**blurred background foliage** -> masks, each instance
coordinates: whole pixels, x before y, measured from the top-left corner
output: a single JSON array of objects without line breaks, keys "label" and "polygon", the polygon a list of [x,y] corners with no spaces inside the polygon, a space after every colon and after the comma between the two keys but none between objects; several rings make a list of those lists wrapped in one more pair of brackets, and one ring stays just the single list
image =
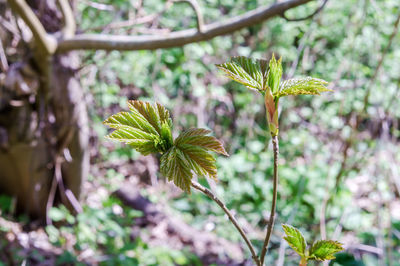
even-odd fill
[{"label": "blurred background foliage", "polygon": [[[347,1],[328,1],[323,10],[308,20],[291,21],[278,17],[227,36],[218,37],[210,41],[191,44],[178,48],[151,51],[117,52],[94,51],[82,52],[83,65],[80,71],[82,86],[85,91],[91,119],[91,171],[83,189],[83,212],[74,218],[63,206],[52,209],[50,215],[54,223],[44,229],[26,230],[27,218],[19,217],[16,224],[20,226],[19,245],[10,246],[11,238],[0,239],[0,261],[13,261],[16,265],[28,261],[39,264],[48,261],[55,264],[148,265],[199,265],[207,263],[191,245],[173,244],[160,236],[160,225],[148,227],[139,224],[143,213],[121,203],[114,191],[128,183],[170,216],[176,217],[200,231],[206,231],[243,247],[244,254],[235,259],[225,250],[215,250],[215,260],[230,265],[251,265],[250,256],[234,228],[216,205],[206,197],[196,192],[188,195],[176,189],[157,172],[157,158],[145,159],[127,147],[104,140],[107,128],[100,123],[111,114],[127,109],[126,100],[131,99],[158,101],[172,112],[175,134],[184,128],[201,127],[212,129],[225,144],[230,158],[217,157],[219,181],[215,184],[199,179],[201,183],[212,188],[236,214],[256,245],[260,249],[272,198],[272,154],[262,98],[257,94],[224,78],[214,65],[237,55],[269,59],[272,53],[282,57],[285,79],[297,76],[312,76],[327,80],[334,92],[317,96],[284,97],[280,105],[280,182],[276,225],[267,259],[267,265],[296,265],[298,259],[282,240],[281,223],[289,223],[301,230],[308,239],[319,239],[324,236],[344,243],[346,249],[329,265],[400,265],[400,126],[400,63],[400,36],[394,26],[400,12],[398,1],[351,0]],[[196,20],[190,5],[177,3],[165,10],[165,1],[145,0],[140,14],[160,14],[150,23],[125,27],[112,27],[116,23],[127,20],[135,8],[136,1],[79,1],[76,13],[81,32],[127,34],[162,33],[196,26]],[[219,21],[222,15],[231,17],[265,4],[265,1],[206,0],[200,2],[206,22]],[[13,200],[1,195],[0,200],[2,219],[0,230],[8,232],[13,211]],[[286,18],[301,18],[311,14],[321,3],[316,1],[287,12]],[[23,244],[41,231],[45,230],[47,236],[36,249],[27,249]],[[58,254],[52,261],[47,251],[49,246]]]}]

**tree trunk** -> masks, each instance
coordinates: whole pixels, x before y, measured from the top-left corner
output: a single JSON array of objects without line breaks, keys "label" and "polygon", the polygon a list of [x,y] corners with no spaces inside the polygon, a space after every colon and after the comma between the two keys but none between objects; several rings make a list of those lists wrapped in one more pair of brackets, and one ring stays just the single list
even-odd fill
[{"label": "tree trunk", "polygon": [[[38,66],[42,62],[38,62],[35,50],[21,40],[17,46],[17,51],[10,55],[8,50],[14,46],[11,42],[16,39],[10,33],[0,27],[0,35],[9,66],[0,73],[0,193],[5,193],[16,198],[17,202],[17,211],[29,214],[33,218],[45,219],[46,213],[46,205],[53,203],[52,196],[55,196],[55,203],[61,201],[71,208],[71,200],[78,199],[81,188],[81,183],[87,174],[89,165],[88,150],[88,121],[83,92],[76,75],[76,70],[80,63],[76,54],[72,52],[66,55],[43,58],[46,62],[49,72],[45,73]],[[48,18],[51,8],[45,8],[42,14],[44,20]],[[6,18],[10,14],[8,8],[4,13],[0,10],[0,15]],[[61,174],[57,175],[57,164]],[[51,16],[58,17],[54,12]],[[54,182],[55,177],[61,178]],[[0,9],[4,10],[0,2]],[[58,25],[47,25],[53,27]]]}]

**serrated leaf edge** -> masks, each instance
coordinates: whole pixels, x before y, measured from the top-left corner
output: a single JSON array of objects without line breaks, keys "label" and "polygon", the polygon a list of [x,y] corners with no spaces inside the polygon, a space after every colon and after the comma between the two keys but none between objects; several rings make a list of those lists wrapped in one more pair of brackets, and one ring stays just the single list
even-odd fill
[{"label": "serrated leaf edge", "polygon": [[[331,260],[337,258],[333,255],[336,253],[344,250],[343,245],[343,244],[337,241],[331,240],[319,240],[315,242],[310,246],[309,251],[308,259],[313,260],[323,261],[327,260]],[[332,244],[336,246],[338,248],[330,254],[328,254],[326,258],[323,258],[317,257],[311,252],[313,252],[313,248],[316,244],[320,243],[324,243],[323,242]]]},{"label": "serrated leaf edge", "polygon": [[[286,235],[284,238],[292,249],[302,257],[304,257],[306,256],[305,252],[306,254],[307,243],[304,237],[300,231],[296,228],[290,225],[286,224],[282,224],[283,229]],[[298,250],[296,246],[294,246],[290,240],[291,236],[291,232],[288,230],[292,230],[294,231],[301,237],[302,241],[299,241],[303,243],[302,249],[305,251]]]}]

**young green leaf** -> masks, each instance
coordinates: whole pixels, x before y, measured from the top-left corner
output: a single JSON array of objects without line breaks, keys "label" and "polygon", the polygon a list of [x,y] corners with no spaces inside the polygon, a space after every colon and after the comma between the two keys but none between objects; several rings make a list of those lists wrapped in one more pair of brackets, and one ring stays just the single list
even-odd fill
[{"label": "young green leaf", "polygon": [[320,95],[321,92],[328,91],[332,91],[325,86],[329,83],[318,78],[306,77],[308,78],[290,79],[282,82],[280,89],[274,96],[278,98],[283,96],[294,95]]},{"label": "young green leaf", "polygon": [[342,244],[336,241],[328,240],[321,240],[316,242],[310,247],[308,259],[313,260],[320,260],[318,261],[330,260],[335,259],[334,254],[343,250]]},{"label": "young green leaf", "polygon": [[207,152],[207,150],[197,146],[183,144],[178,147],[183,153],[188,164],[195,174],[199,176],[204,176],[204,177],[213,179],[217,182],[217,169],[215,164],[216,160],[211,154]]},{"label": "young green leaf", "polygon": [[154,105],[150,104],[149,102],[145,102],[136,100],[129,100],[128,105],[129,109],[134,113],[142,115],[153,127],[160,135],[161,132],[162,123],[165,123],[172,127],[172,121],[169,114],[168,110],[163,106],[158,103]]},{"label": "young green leaf", "polygon": [[172,127],[172,122],[169,116],[169,112],[164,107],[157,103],[154,106],[147,102],[137,101],[128,101],[128,105],[131,111],[132,112],[121,112],[111,116],[102,123],[116,129],[106,137],[110,139],[120,141],[126,143],[144,155],[147,155],[151,153],[166,152],[173,144],[171,129]]},{"label": "young green leaf", "polygon": [[212,136],[205,136],[205,135],[210,133],[210,131],[204,129],[200,129],[194,128],[195,129],[190,129],[185,131],[178,136],[175,141],[175,145],[179,147],[179,146],[184,145],[198,146],[207,150],[213,151],[222,154],[226,156],[229,156],[226,152],[222,144],[219,140]]},{"label": "young green leaf", "polygon": [[202,136],[207,135],[211,133],[211,131],[206,129],[200,128],[191,128],[181,132],[181,133],[175,141],[180,140],[178,139],[183,139],[187,137],[194,136]]},{"label": "young green leaf", "polygon": [[159,136],[154,134],[145,132],[135,128],[127,126],[120,126],[118,129],[106,136],[106,138],[126,143],[136,150],[144,155],[147,155],[151,153],[155,153],[159,151],[157,145],[162,142]]},{"label": "young green leaf", "polygon": [[241,56],[237,57],[231,58],[231,62],[229,62],[222,64],[218,64],[217,67],[224,71],[228,77],[246,86],[247,88],[259,91],[265,90],[266,78],[267,70],[267,64],[268,64],[266,60],[256,60],[248,58]]},{"label": "young green leaf", "polygon": [[270,88],[271,88],[271,91],[274,95],[279,89],[279,87],[280,81],[282,77],[282,71],[281,57],[277,62],[274,55],[272,55],[272,57],[269,63],[269,69],[267,77],[267,83]]},{"label": "young green leaf", "polygon": [[304,237],[299,230],[290,225],[282,224],[282,226],[286,235],[284,238],[288,243],[291,248],[298,253],[301,257],[305,257],[306,255],[306,248],[307,244],[305,239]]},{"label": "young green leaf", "polygon": [[188,193],[190,193],[190,188],[192,175],[190,165],[187,161],[182,151],[174,146],[167,151],[167,152],[163,154],[160,160],[160,171],[169,181],[173,181],[175,185],[183,190]]},{"label": "young green leaf", "polygon": [[121,127],[122,126],[127,126],[141,130],[150,134],[157,134],[157,132],[153,126],[141,115],[133,112],[121,112],[111,116],[104,121],[103,124],[107,125],[112,128],[117,129]]},{"label": "young green leaf", "polygon": [[228,156],[221,142],[214,137],[210,136],[206,136],[211,131],[204,129],[193,128],[182,132],[176,139],[172,148],[161,157],[160,169],[162,174],[175,183],[179,187],[190,194],[190,185],[193,174],[217,180],[217,175],[216,160],[208,151],[213,151]]}]

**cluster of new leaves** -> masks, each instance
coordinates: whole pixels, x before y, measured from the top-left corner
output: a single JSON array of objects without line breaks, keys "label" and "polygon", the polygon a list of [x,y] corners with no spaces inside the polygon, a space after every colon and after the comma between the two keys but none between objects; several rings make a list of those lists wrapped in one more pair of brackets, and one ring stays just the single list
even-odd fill
[{"label": "cluster of new leaves", "polygon": [[164,107],[157,103],[154,106],[147,102],[137,101],[128,101],[128,106],[131,112],[121,112],[111,116],[102,123],[116,130],[109,134],[106,138],[126,143],[144,155],[147,155],[152,153],[165,152],[173,145],[172,132],[171,134],[172,122],[169,113]]},{"label": "cluster of new leaves", "polygon": [[220,141],[211,136],[205,136],[210,133],[210,130],[194,128],[183,132],[175,139],[174,146],[161,157],[160,166],[161,173],[168,178],[169,181],[173,181],[177,186],[190,193],[190,188],[192,173],[193,171],[196,175],[208,177],[217,180],[217,171],[215,162],[215,158],[207,151],[213,151],[228,156]]},{"label": "cluster of new leaves", "polygon": [[310,246],[307,251],[307,243],[304,237],[299,230],[289,225],[282,224],[282,226],[286,235],[284,238],[292,249],[301,256],[302,259],[306,261],[311,260],[315,260],[322,261],[335,259],[334,254],[338,252],[343,250],[342,244],[338,242],[330,240],[321,240],[317,241]]},{"label": "cluster of new leaves", "polygon": [[327,82],[319,79],[309,77],[301,79],[291,79],[281,82],[283,69],[282,68],[281,59],[276,60],[274,54],[269,62],[269,68],[266,60],[256,60],[244,57],[233,57],[230,62],[217,65],[217,67],[224,71],[228,77],[246,86],[247,88],[256,90],[263,94],[264,94],[265,105],[267,112],[267,119],[270,130],[271,137],[277,136],[279,131],[278,114],[278,103],[280,97],[290,95],[298,95],[302,94],[317,95],[324,91],[330,91],[326,87]]},{"label": "cluster of new leaves", "polygon": [[290,95],[299,95],[301,94],[318,95],[322,92],[330,90],[326,88],[327,81],[311,77],[291,79],[281,82],[282,72],[281,58],[277,61],[273,56],[269,63],[269,68],[267,68],[268,64],[266,60],[253,59],[240,56],[231,58],[231,61],[223,64],[218,64],[217,67],[224,71],[228,77],[244,85],[250,89],[254,89],[263,93],[269,88],[275,98]]},{"label": "cluster of new leaves", "polygon": [[195,128],[182,132],[174,141],[172,135],[172,122],[168,109],[157,103],[153,105],[148,102],[134,101],[128,101],[128,105],[131,112],[121,112],[113,115],[103,122],[115,130],[107,136],[107,138],[123,142],[129,145],[144,155],[155,153],[161,153],[160,168],[161,173],[170,181],[185,191],[190,193],[190,187],[193,174],[208,177],[216,180],[217,174],[215,159],[208,151],[213,151],[228,156],[221,142],[214,137],[206,136],[212,132],[208,130]]}]

